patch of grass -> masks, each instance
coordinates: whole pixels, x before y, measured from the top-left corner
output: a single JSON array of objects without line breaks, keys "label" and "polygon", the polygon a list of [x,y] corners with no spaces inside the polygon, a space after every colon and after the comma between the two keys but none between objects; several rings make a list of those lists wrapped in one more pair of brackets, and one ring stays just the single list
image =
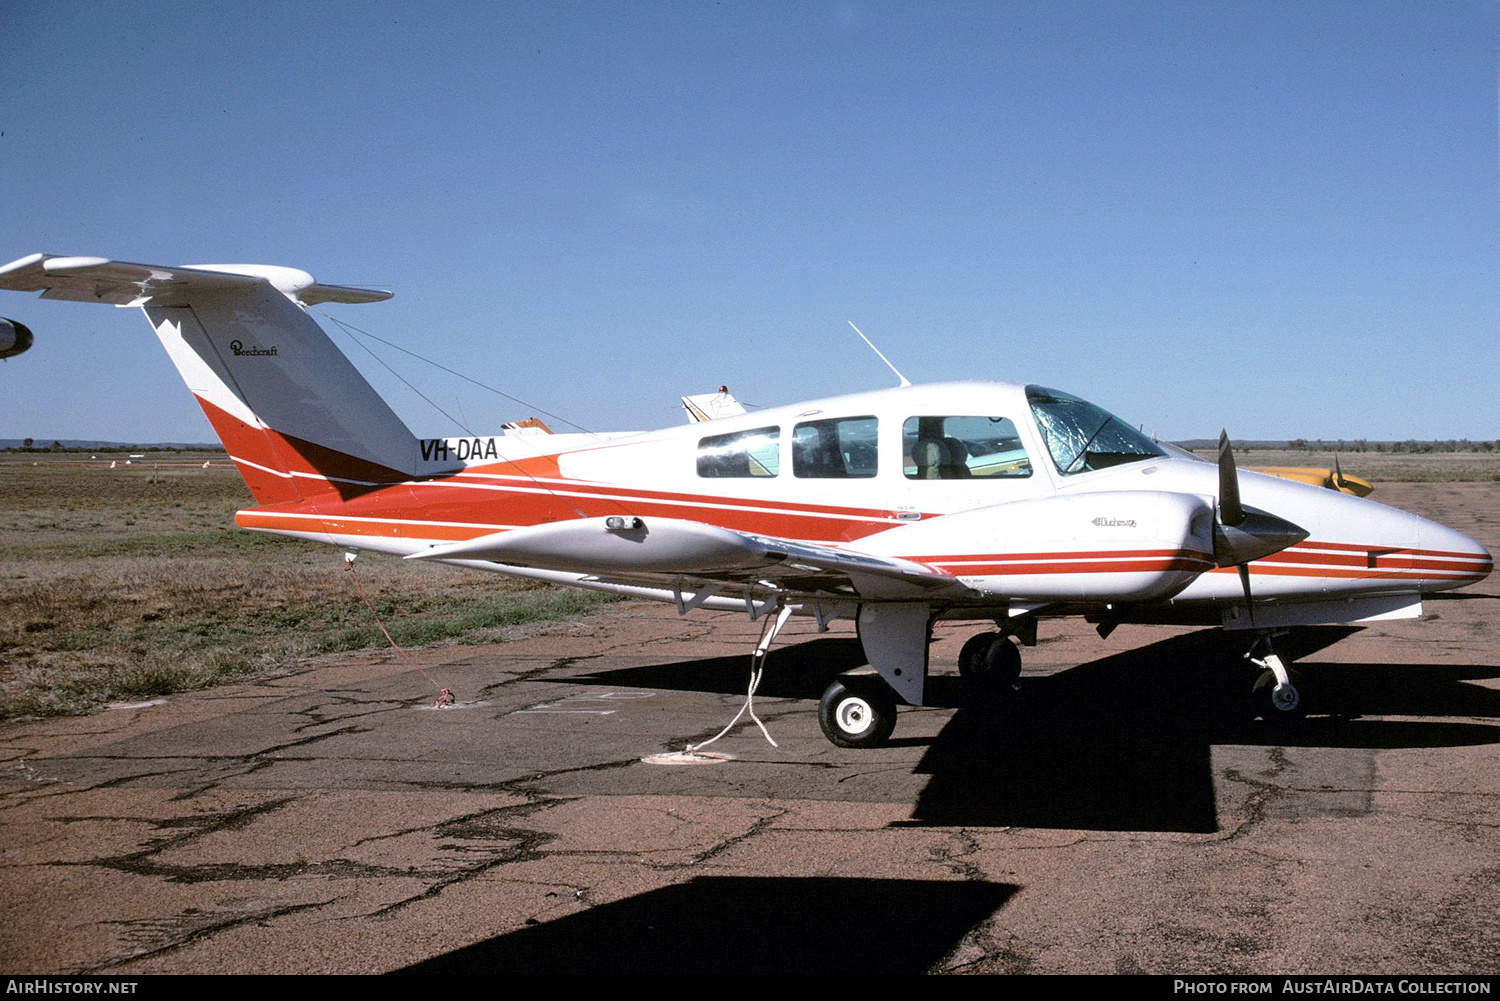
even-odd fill
[{"label": "patch of grass", "polygon": [[[184,469],[50,467],[0,462],[0,719],[84,712],[110,701],[143,699],[296,669],[310,657],[387,645],[337,549],[235,529],[232,512],[250,503],[243,485],[230,469]],[[491,642],[518,625],[585,614],[615,599],[611,596],[367,554],[357,563],[360,580],[384,623],[401,646],[454,642]]]}]

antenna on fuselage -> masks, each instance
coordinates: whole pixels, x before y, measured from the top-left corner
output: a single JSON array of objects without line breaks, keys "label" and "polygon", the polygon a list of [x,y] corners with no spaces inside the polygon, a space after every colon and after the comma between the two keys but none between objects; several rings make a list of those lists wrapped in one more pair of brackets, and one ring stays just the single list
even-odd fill
[{"label": "antenna on fuselage", "polygon": [[904,376],[851,320],[847,322],[855,332],[897,376],[901,387],[908,387],[913,384]]}]

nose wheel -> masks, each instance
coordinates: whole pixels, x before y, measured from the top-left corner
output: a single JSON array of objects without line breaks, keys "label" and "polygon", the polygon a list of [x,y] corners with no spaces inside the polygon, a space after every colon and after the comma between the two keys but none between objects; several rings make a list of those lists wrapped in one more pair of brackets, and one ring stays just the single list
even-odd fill
[{"label": "nose wheel", "polygon": [[880,746],[891,736],[896,720],[896,701],[888,686],[878,677],[851,676],[834,680],[825,691],[819,704],[819,721],[825,737],[837,746],[852,748],[868,748]]},{"label": "nose wheel", "polygon": [[[1271,647],[1269,639],[1261,641],[1245,658],[1257,669],[1250,691],[1251,712],[1269,722],[1297,721],[1307,716],[1307,708],[1302,689],[1303,685],[1300,672],[1286,666]],[[1264,650],[1264,656],[1256,656],[1256,652]]]}]

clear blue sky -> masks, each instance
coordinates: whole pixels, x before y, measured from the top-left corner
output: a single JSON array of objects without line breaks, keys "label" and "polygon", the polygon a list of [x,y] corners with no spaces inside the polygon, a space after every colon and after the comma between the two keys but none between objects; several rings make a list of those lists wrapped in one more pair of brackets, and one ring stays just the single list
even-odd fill
[{"label": "clear blue sky", "polygon": [[[679,423],[676,396],[728,383],[742,399],[765,406],[894,384],[892,376],[845,325],[853,318],[915,382],[981,377],[1040,382],[1086,396],[1164,437],[1209,436],[1225,425],[1236,437],[1500,438],[1500,150],[1496,111],[1500,10],[1495,3],[1006,3],[48,3],[11,0],[0,6],[0,261],[39,251],[159,263],[252,262],[300,266],[329,282],[389,286],[397,297],[384,305],[334,307],[340,317],[594,430]],[[0,366],[0,437],[211,440],[211,433],[139,313],[0,293],[0,313],[32,326],[38,346]],[[401,372],[480,431],[533,412],[395,355]],[[350,353],[420,435],[458,431],[354,348]]]}]

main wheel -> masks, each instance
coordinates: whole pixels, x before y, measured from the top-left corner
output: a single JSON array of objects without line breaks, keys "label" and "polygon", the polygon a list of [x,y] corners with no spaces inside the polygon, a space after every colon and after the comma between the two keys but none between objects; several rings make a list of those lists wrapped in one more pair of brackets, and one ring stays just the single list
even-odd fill
[{"label": "main wheel", "polygon": [[1289,668],[1287,672],[1291,686],[1290,691],[1279,689],[1275,673],[1268,669],[1263,670],[1256,676],[1251,688],[1250,698],[1253,712],[1268,722],[1292,721],[1304,718],[1307,714],[1307,706],[1303,691],[1303,680],[1299,671]]},{"label": "main wheel", "polygon": [[962,647],[958,659],[958,666],[961,677],[968,678],[975,672],[975,662],[980,655],[993,641],[997,634],[993,633],[978,633],[967,640]]},{"label": "main wheel", "polygon": [[880,746],[891,736],[896,720],[896,703],[887,686],[877,678],[851,678],[834,679],[825,691],[819,704],[819,723],[827,739],[840,747],[865,748]]},{"label": "main wheel", "polygon": [[960,652],[959,671],[967,690],[980,697],[991,698],[1005,694],[1013,687],[1021,672],[1021,655],[1017,646],[1008,636],[998,633],[982,633],[968,640]]}]

